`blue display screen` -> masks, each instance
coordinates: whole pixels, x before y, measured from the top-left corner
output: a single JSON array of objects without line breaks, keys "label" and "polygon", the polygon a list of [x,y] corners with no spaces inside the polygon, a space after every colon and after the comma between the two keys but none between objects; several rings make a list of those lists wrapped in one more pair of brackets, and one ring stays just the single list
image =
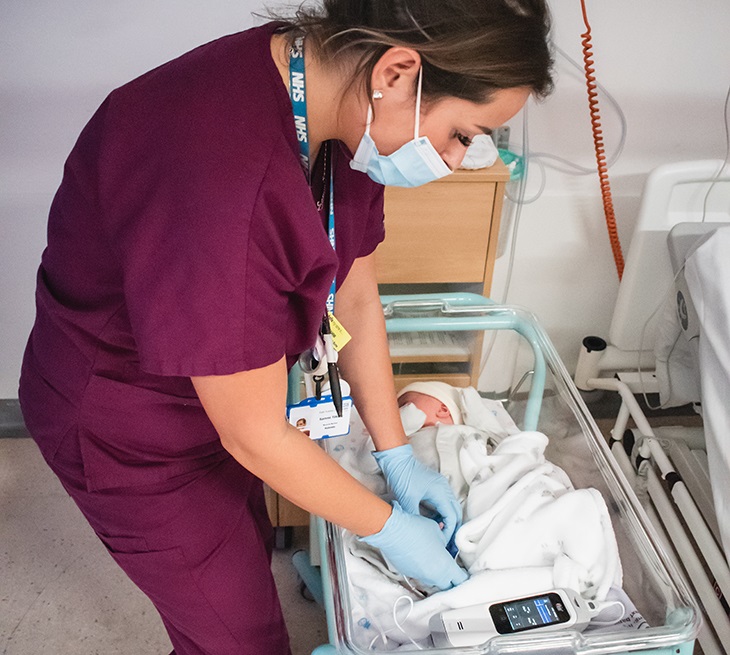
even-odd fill
[{"label": "blue display screen", "polygon": [[560,622],[560,618],[557,613],[553,604],[547,596],[528,599],[526,599],[504,604],[504,611],[513,631],[522,630],[528,628],[542,626]]}]

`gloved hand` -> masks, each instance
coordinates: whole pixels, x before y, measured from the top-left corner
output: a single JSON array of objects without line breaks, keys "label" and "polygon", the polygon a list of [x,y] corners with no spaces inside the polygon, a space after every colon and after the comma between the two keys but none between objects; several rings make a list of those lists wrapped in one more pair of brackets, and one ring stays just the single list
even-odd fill
[{"label": "gloved hand", "polygon": [[419,514],[419,504],[422,502],[430,507],[443,523],[442,537],[444,544],[448,543],[461,523],[462,509],[445,477],[421,463],[415,458],[410,443],[386,450],[373,452],[374,456],[385,477],[387,483],[403,510],[412,514]]},{"label": "gloved hand", "polygon": [[426,585],[437,587],[442,590],[448,589],[465,581],[468,577],[466,571],[460,568],[444,546],[439,526],[434,520],[406,512],[394,501],[392,514],[379,532],[361,539],[366,543],[379,549],[388,562],[398,571],[408,577],[414,578]]}]

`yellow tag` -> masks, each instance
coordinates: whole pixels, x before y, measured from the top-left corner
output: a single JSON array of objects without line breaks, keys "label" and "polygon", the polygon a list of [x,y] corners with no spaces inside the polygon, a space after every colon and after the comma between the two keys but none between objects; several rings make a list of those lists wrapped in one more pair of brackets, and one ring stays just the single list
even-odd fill
[{"label": "yellow tag", "polygon": [[328,314],[334,349],[340,351],[352,338],[342,325],[331,312]]}]

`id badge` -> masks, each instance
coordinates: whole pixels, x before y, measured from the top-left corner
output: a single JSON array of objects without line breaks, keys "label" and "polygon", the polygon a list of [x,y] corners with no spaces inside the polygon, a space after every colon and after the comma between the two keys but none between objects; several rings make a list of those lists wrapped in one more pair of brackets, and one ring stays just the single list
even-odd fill
[{"label": "id badge", "polygon": [[296,404],[287,406],[287,419],[289,423],[314,440],[348,435],[350,430],[350,418],[353,400],[349,393],[349,386],[343,380],[342,385],[342,417],[338,416],[331,395],[325,390],[320,400],[313,397],[307,398]]}]

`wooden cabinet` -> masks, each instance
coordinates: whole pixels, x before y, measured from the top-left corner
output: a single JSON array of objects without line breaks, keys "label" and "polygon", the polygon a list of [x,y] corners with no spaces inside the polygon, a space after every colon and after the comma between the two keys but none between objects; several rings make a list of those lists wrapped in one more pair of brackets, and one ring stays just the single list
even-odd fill
[{"label": "wooden cabinet", "polygon": [[[460,170],[445,178],[416,189],[387,188],[385,194],[385,215],[386,239],[376,252],[377,274],[381,292],[396,293],[468,290],[489,297],[496,254],[502,204],[509,171],[499,159],[493,167],[474,171]],[[482,334],[453,333],[427,335],[391,335],[391,354],[398,389],[417,379],[438,379],[459,386],[477,385],[481,356]]]},{"label": "wooden cabinet", "polygon": [[309,513],[278,494],[266,485],[264,485],[265,500],[270,520],[273,526],[277,528],[276,537],[276,543],[277,547],[283,547],[289,545],[291,538],[291,533],[283,532],[278,528],[287,528],[297,526],[305,526],[309,524]]}]

